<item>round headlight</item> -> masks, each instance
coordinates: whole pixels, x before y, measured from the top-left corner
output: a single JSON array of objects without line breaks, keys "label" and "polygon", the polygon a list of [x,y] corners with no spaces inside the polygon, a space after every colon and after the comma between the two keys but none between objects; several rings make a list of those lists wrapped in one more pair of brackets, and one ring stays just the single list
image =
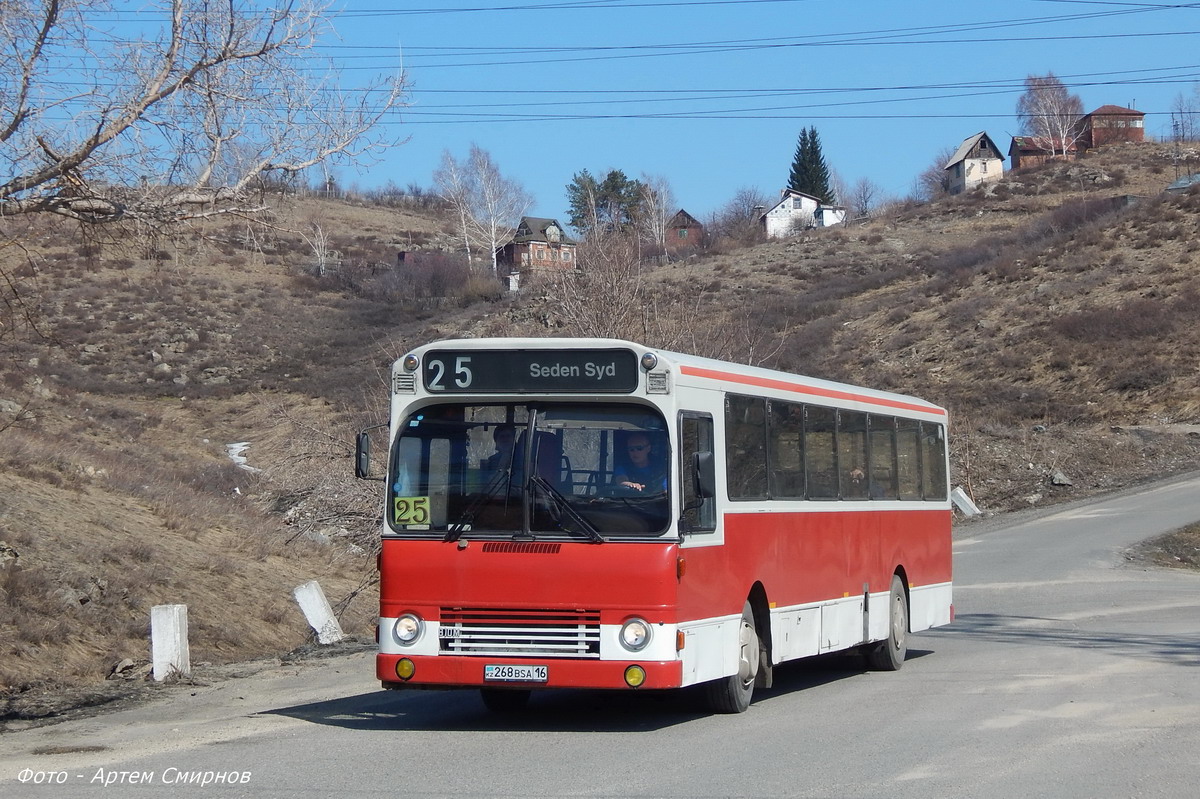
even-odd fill
[{"label": "round headlight", "polygon": [[402,361],[402,366],[404,370],[410,373],[416,371],[419,365],[419,360],[417,356],[410,353],[405,356]]},{"label": "round headlight", "polygon": [[423,623],[420,618],[412,614],[404,614],[396,620],[394,627],[394,637],[403,645],[409,645],[413,643],[420,637],[423,630]]},{"label": "round headlight", "polygon": [[629,651],[640,651],[647,646],[651,638],[651,627],[649,623],[641,619],[635,618],[625,622],[620,631],[620,644]]},{"label": "round headlight", "polygon": [[647,352],[642,355],[640,362],[643,369],[649,371],[655,368],[658,363],[658,358],[656,354],[651,352]]}]

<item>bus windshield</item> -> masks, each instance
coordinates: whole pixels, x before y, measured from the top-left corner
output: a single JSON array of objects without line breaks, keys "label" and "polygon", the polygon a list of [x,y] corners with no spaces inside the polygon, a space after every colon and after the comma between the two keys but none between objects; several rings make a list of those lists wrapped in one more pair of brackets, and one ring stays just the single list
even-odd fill
[{"label": "bus windshield", "polygon": [[447,403],[423,407],[404,420],[394,443],[389,473],[388,526],[396,534],[444,537],[581,538],[598,542],[614,537],[659,537],[670,528],[670,447],[664,418],[654,409],[633,404],[469,404]]}]

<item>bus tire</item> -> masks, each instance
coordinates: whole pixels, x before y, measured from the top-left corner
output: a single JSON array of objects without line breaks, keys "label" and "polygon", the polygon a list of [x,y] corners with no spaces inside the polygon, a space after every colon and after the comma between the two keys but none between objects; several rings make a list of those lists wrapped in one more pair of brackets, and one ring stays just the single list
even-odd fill
[{"label": "bus tire", "polygon": [[486,708],[493,713],[504,714],[520,712],[525,709],[529,701],[531,694],[531,690],[512,690],[489,688],[481,688],[480,692],[482,700]]},{"label": "bus tire", "polygon": [[886,639],[869,647],[867,651],[868,664],[876,670],[895,671],[901,668],[905,659],[907,650],[908,618],[907,600],[902,579],[897,575],[893,575],[889,598],[889,631]]},{"label": "bus tire", "polygon": [[751,605],[747,602],[744,607],[739,627],[738,644],[738,673],[705,684],[708,707],[715,712],[730,714],[744,712],[750,705],[760,664],[761,648],[756,629]]}]

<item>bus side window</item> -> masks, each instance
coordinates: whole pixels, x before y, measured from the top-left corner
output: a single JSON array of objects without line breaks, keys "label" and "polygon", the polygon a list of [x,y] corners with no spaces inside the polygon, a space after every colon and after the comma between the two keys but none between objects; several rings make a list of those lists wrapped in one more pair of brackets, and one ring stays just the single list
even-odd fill
[{"label": "bus side window", "polygon": [[874,499],[898,499],[897,475],[896,419],[888,416],[872,415],[868,415],[870,475],[870,497]]},{"label": "bus side window", "polygon": [[899,497],[903,500],[918,500],[922,499],[920,464],[920,440],[919,421],[904,419],[899,419],[897,431],[897,459],[899,483]]},{"label": "bus side window", "polygon": [[836,413],[834,409],[815,406],[805,406],[804,441],[802,450],[805,464],[805,471],[808,499],[836,499],[838,495],[837,459],[835,445]]},{"label": "bus side window", "polygon": [[803,463],[803,405],[773,400],[769,404],[769,450],[768,459],[770,466],[769,485],[771,498],[802,499],[806,496]]},{"label": "bus side window", "polygon": [[767,497],[766,408],[765,399],[740,396],[731,394],[726,396],[725,409],[726,473],[729,499],[759,499]]},{"label": "bus side window", "polygon": [[680,455],[679,459],[682,508],[680,523],[681,532],[704,532],[716,530],[715,497],[698,497],[696,490],[697,478],[694,472],[697,452],[714,453],[713,419],[706,415],[684,413],[680,416]]},{"label": "bus side window", "polygon": [[862,499],[868,498],[866,420],[866,414],[861,412],[839,410],[837,414],[837,437],[840,489],[841,498]]},{"label": "bus side window", "polygon": [[921,422],[922,456],[922,470],[924,493],[924,498],[928,500],[946,500],[948,483],[945,462],[946,455],[944,429],[941,425],[928,422]]}]

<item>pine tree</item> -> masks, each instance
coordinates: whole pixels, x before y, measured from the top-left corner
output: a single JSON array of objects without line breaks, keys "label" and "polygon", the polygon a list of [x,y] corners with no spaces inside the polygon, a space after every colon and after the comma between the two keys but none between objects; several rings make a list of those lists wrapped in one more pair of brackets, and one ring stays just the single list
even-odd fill
[{"label": "pine tree", "polygon": [[796,152],[792,165],[788,184],[788,188],[817,198],[824,204],[832,203],[834,199],[830,184],[830,174],[822,153],[820,139],[814,126],[800,131]]}]

